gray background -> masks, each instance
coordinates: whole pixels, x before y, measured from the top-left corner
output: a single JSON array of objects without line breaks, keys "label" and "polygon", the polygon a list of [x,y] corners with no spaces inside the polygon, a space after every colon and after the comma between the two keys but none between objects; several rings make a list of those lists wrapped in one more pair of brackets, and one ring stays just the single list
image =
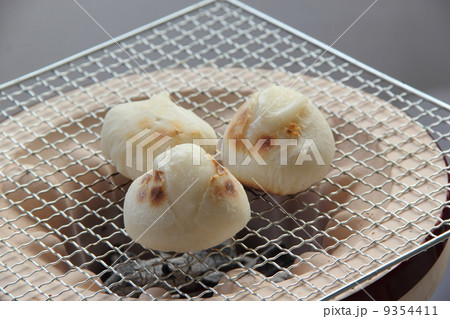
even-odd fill
[{"label": "gray background", "polygon": [[[379,0],[333,47],[395,78],[442,100],[450,104],[450,1],[446,0]],[[43,0],[39,1],[11,0],[0,0],[0,84],[110,39],[78,6],[73,0]],[[333,43],[374,0],[243,0],[243,2],[260,10],[275,18],[328,44]],[[197,2],[190,0],[166,0],[162,1],[136,0],[125,1],[115,0],[98,0],[94,1],[78,0],[81,5],[114,37]],[[431,300],[450,300],[450,268]]]}]

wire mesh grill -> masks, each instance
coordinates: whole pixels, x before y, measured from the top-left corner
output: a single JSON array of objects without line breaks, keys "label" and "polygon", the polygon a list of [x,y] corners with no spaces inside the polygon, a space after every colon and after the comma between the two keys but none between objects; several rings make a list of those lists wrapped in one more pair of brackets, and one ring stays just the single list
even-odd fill
[{"label": "wire mesh grill", "polygon": [[[367,277],[399,264],[408,253],[425,250],[425,239],[437,241],[448,237],[436,231],[448,222],[445,211],[448,190],[446,158],[450,148],[449,109],[373,73],[293,32],[259,16],[232,2],[219,1],[203,5],[124,37],[119,40],[1,88],[0,101],[1,139],[0,174],[1,178],[0,217],[0,299],[74,300],[165,299],[273,299],[316,300],[338,293],[337,298],[364,287],[378,277]],[[281,197],[247,189],[252,209],[252,219],[245,229],[233,239],[211,250],[185,255],[185,262],[180,267],[178,255],[146,250],[131,241],[123,228],[121,212],[124,196],[130,181],[118,174],[98,149],[103,115],[115,104],[146,96],[160,89],[150,79],[149,74],[182,105],[192,110],[212,125],[220,136],[235,111],[251,92],[271,83],[289,86],[306,68],[308,72],[295,85],[315,102],[331,123],[338,150],[330,173],[324,181],[299,194]],[[141,266],[148,260],[164,271],[160,274]],[[219,268],[207,263],[218,256],[223,260]],[[194,276],[191,270],[201,266],[207,270]],[[242,260],[254,260],[250,267]],[[367,276],[355,287],[352,283]],[[122,269],[132,269],[126,276]]]}]

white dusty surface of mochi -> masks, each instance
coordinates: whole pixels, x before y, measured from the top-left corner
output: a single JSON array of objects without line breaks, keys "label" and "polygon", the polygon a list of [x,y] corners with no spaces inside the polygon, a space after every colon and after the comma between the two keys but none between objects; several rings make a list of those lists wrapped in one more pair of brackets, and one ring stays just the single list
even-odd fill
[{"label": "white dusty surface of mochi", "polygon": [[[194,144],[181,144],[170,149],[170,161],[158,169],[154,169],[136,179],[131,185],[126,195],[124,205],[124,220],[127,233],[136,241],[146,248],[164,251],[185,252],[192,252],[216,246],[234,235],[246,225],[250,218],[250,207],[248,199],[243,187],[230,172],[216,161],[199,146]],[[155,158],[154,167],[159,167],[159,162],[168,157],[164,153]],[[195,158],[199,158],[201,164],[193,165]]]},{"label": "white dusty surface of mochi", "polygon": [[[326,176],[335,153],[335,142],[331,129],[319,109],[305,96],[293,90],[278,86],[274,86],[252,94],[249,98],[238,110],[231,120],[225,132],[222,147],[222,155],[223,163],[238,180],[245,185],[277,195],[285,195],[297,193],[320,181]],[[254,156],[255,152],[262,158],[258,161]]]},{"label": "white dusty surface of mochi", "polygon": [[[152,168],[153,158],[169,148],[179,144],[192,143],[194,139],[215,139],[216,135],[212,127],[194,113],[175,104],[167,93],[161,92],[147,100],[132,102],[116,105],[106,114],[103,124],[101,135],[101,148],[104,155],[111,160],[119,173],[133,180]],[[212,154],[217,150],[214,145],[205,146],[205,150]],[[134,140],[132,147],[128,147],[129,158],[127,164],[127,141]],[[155,145],[153,153],[147,154],[147,150]],[[137,134],[143,134],[140,138],[136,139]],[[162,143],[157,148],[157,143]]]}]

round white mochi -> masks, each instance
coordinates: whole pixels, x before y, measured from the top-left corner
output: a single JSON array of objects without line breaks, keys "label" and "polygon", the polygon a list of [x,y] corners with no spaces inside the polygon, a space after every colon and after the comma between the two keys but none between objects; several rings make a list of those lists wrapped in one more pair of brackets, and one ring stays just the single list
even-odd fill
[{"label": "round white mochi", "polygon": [[[124,221],[126,230],[131,238],[146,248],[164,251],[185,252],[192,252],[209,248],[217,245],[234,235],[246,225],[250,218],[250,208],[247,196],[242,186],[230,172],[216,161],[199,146],[194,144],[180,144],[157,156],[153,164],[154,169],[139,177],[132,183],[126,195],[124,205]],[[165,164],[160,168],[161,162]],[[171,158],[167,163],[166,158]]]},{"label": "round white mochi", "polygon": [[[313,184],[318,182],[326,176],[335,153],[335,141],[331,130],[324,117],[315,105],[305,96],[293,90],[278,86],[274,86],[255,93],[238,109],[225,131],[222,149],[223,163],[238,180],[245,185],[271,193],[279,195],[293,194],[306,189]],[[261,157],[254,156],[255,153]]]},{"label": "round white mochi", "polygon": [[[215,139],[216,135],[212,127],[194,113],[179,106],[173,102],[168,94],[162,92],[153,96],[148,100],[127,103],[116,105],[107,113],[103,123],[101,135],[101,147],[103,154],[112,161],[118,172],[131,179],[136,178],[152,168],[153,158],[172,146],[184,143],[193,143],[195,139]],[[206,152],[213,153],[217,150],[214,145],[205,146]]]}]

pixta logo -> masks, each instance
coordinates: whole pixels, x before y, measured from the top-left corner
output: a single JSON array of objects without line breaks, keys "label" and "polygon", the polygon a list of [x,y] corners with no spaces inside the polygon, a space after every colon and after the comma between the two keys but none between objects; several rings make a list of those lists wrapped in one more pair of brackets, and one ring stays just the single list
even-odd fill
[{"label": "pixta logo", "polygon": [[[261,151],[262,147],[269,145],[273,147],[272,152],[278,152],[278,163],[280,166],[293,165],[301,165],[305,162],[311,161],[318,165],[325,165],[323,158],[318,148],[312,139],[305,139],[301,141],[294,139],[260,139],[254,143],[247,139],[230,139],[226,141],[228,147],[227,158],[222,158],[223,162],[230,166],[234,165],[245,166],[255,161],[257,165],[266,166],[267,164]],[[134,167],[139,171],[145,172],[152,168],[155,154],[164,154],[164,156],[158,159],[156,168],[160,168],[170,161],[170,148],[171,144],[167,145],[172,138],[159,132],[152,132],[148,129],[145,129],[126,141],[126,165],[129,167]],[[193,139],[192,143],[200,146],[213,145],[218,145],[219,139]],[[198,148],[192,148],[192,165],[200,165],[200,154]],[[245,157],[238,162],[238,157],[236,151],[236,146],[238,143],[244,147],[245,151]],[[289,148],[293,148],[294,153],[288,152]],[[295,162],[292,161],[292,154],[295,154]],[[165,151],[160,149],[166,145]]]}]

